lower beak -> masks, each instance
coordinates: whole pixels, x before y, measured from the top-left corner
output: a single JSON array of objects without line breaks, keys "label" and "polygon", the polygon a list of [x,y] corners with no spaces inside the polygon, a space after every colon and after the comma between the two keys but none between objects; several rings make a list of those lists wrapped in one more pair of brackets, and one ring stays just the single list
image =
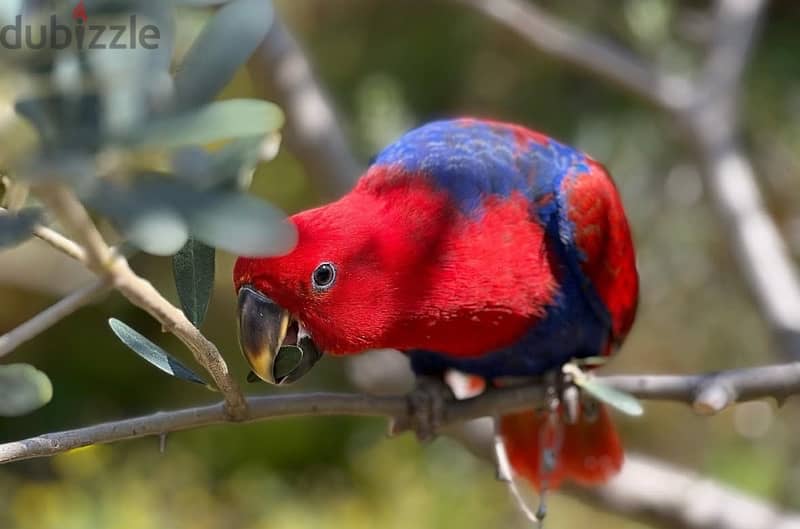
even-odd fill
[{"label": "lower beak", "polygon": [[239,337],[242,351],[252,370],[261,379],[272,384],[288,384],[297,380],[307,373],[320,358],[321,353],[299,323],[293,319],[290,313],[250,285],[245,285],[240,288],[238,299],[239,321]]}]

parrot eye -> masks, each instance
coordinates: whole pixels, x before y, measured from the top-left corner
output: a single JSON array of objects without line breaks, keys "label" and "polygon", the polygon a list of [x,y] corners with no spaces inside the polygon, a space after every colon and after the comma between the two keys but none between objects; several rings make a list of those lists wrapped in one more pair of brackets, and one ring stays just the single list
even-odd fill
[{"label": "parrot eye", "polygon": [[317,266],[312,275],[312,283],[315,290],[327,290],[334,284],[336,277],[336,270],[332,263],[328,262],[323,262]]}]

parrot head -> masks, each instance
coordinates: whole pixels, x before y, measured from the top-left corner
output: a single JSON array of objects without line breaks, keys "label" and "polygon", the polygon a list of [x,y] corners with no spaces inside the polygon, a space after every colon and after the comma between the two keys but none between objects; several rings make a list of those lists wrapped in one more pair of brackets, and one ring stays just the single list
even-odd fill
[{"label": "parrot head", "polygon": [[321,351],[336,355],[395,345],[389,337],[400,326],[423,313],[418,306],[431,296],[415,296],[414,276],[424,276],[434,262],[424,249],[434,243],[431,232],[420,227],[441,214],[446,196],[428,189],[424,192],[408,194],[408,186],[398,186],[378,193],[361,185],[337,202],[296,214],[290,220],[298,230],[297,246],[288,255],[262,258],[239,257],[234,267],[234,284],[238,293],[239,329],[242,350],[254,373],[263,380],[275,384],[288,384],[300,378],[321,358]]}]

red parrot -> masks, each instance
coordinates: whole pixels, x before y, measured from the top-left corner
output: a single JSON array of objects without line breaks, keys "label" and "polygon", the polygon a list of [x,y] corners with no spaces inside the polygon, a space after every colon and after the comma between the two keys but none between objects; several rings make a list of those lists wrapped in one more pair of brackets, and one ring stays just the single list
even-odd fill
[{"label": "red parrot", "polygon": [[[481,378],[490,384],[502,384],[505,378],[538,376],[575,359],[608,355],[619,347],[634,322],[638,296],[638,276],[629,226],[618,191],[604,167],[580,151],[517,124],[466,118],[433,122],[408,132],[380,153],[351,192],[335,202],[291,216],[298,233],[298,244],[287,256],[237,259],[233,279],[239,295],[240,339],[244,353],[258,377],[273,383],[291,382],[306,372],[321,354],[348,355],[378,348],[395,348],[407,354],[417,375],[441,377],[450,369]],[[572,425],[562,421],[562,439],[556,460],[543,471],[541,450],[548,414],[539,410],[502,416],[500,428],[513,469],[539,487],[546,472],[547,486],[556,487],[564,478],[587,484],[605,481],[620,469],[623,457],[621,443],[603,406],[589,413],[585,407]],[[278,349],[294,344],[307,355],[294,371],[279,366]]]}]

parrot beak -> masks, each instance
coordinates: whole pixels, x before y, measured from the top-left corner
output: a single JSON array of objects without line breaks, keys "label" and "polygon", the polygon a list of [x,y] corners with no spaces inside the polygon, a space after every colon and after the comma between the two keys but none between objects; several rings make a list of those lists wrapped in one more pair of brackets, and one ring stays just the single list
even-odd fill
[{"label": "parrot beak", "polygon": [[239,338],[242,351],[254,374],[266,382],[277,385],[290,384],[305,375],[321,357],[322,355],[303,326],[286,310],[250,285],[245,285],[240,288],[238,299],[239,321]]}]

